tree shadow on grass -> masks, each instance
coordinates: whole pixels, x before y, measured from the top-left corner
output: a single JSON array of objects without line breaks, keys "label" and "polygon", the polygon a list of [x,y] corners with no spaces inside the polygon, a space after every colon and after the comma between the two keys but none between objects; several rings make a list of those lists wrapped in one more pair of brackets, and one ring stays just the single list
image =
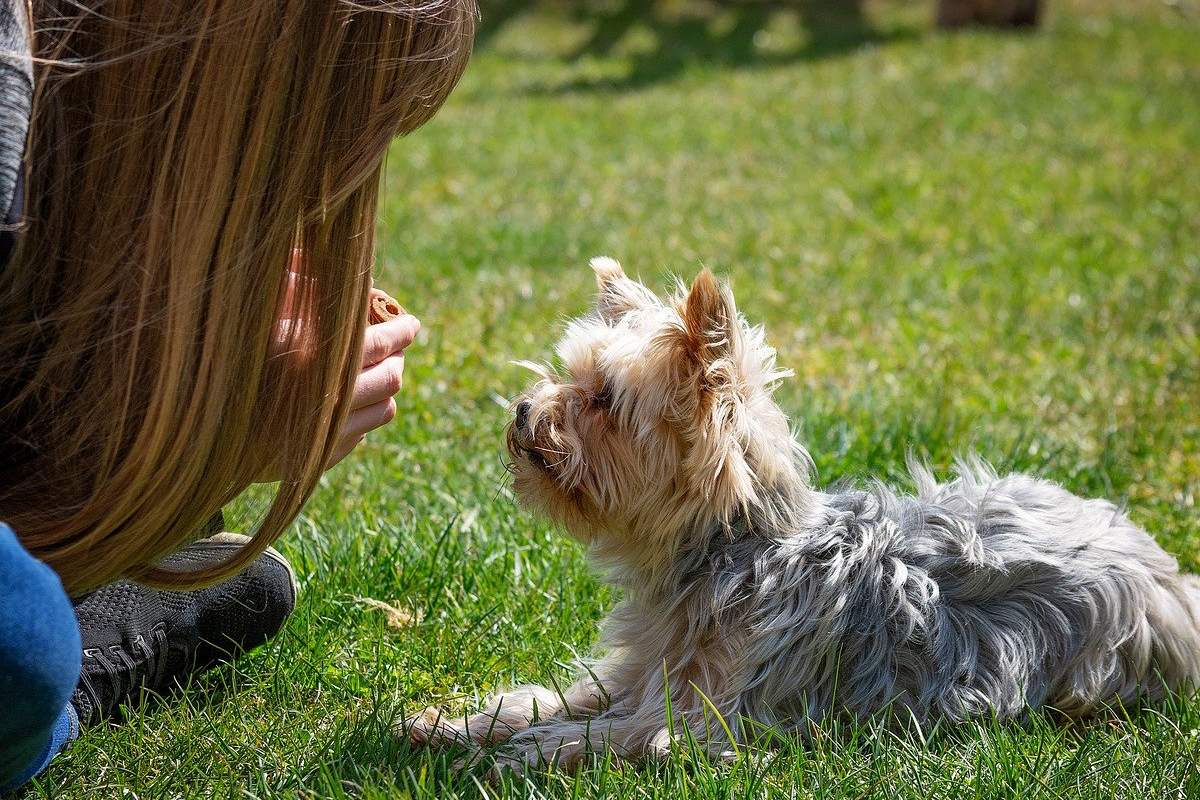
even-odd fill
[{"label": "tree shadow on grass", "polygon": [[508,24],[521,15],[530,11],[537,5],[537,0],[482,0],[482,10],[477,27],[475,39],[475,48],[481,48],[486,47],[494,37]]},{"label": "tree shadow on grass", "polygon": [[[863,12],[862,0],[715,0],[675,5],[644,0],[622,0],[606,5],[579,1],[572,3],[570,14],[584,26],[591,26],[585,40],[564,57],[565,61],[621,56],[630,38],[646,32],[653,45],[631,52],[629,71],[621,77],[579,78],[565,83],[527,86],[526,93],[554,95],[590,91],[623,91],[640,89],[673,79],[694,65],[739,68],[770,66],[832,58],[869,45],[912,38],[918,34],[912,29],[877,30]],[[502,0],[484,11],[485,42],[516,17],[535,8],[537,0]],[[797,42],[781,49],[765,49],[762,42],[773,25],[788,18],[803,34]]]}]

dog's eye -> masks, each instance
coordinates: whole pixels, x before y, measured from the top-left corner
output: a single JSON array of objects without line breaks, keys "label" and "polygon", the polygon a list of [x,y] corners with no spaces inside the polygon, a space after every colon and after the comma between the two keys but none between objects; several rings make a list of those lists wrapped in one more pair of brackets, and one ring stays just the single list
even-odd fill
[{"label": "dog's eye", "polygon": [[608,409],[611,405],[612,399],[610,390],[606,385],[592,394],[591,401],[593,406]]}]

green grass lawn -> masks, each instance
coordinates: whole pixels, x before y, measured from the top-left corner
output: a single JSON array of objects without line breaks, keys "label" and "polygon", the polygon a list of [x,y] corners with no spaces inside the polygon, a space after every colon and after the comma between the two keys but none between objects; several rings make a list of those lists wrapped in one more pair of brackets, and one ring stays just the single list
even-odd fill
[{"label": "green grass lawn", "polygon": [[[564,319],[590,302],[589,256],[610,253],[654,287],[708,265],[732,278],[743,312],[766,325],[783,364],[797,373],[779,395],[816,460],[820,482],[874,475],[902,482],[909,448],[944,471],[956,454],[974,449],[1003,469],[1031,470],[1079,492],[1118,500],[1192,571],[1200,569],[1200,7],[1192,0],[1052,0],[1048,23],[1036,34],[932,31],[926,3],[869,3],[862,17],[800,5],[611,5],[579,17],[567,1],[545,7],[492,1],[479,53],[462,87],[433,125],[394,147],[386,182],[378,281],[423,319],[424,333],[410,354],[399,419],[336,469],[281,545],[301,573],[303,600],[283,635],[260,652],[199,681],[177,703],[137,712],[126,726],[88,732],[28,797],[471,797],[484,791],[470,776],[454,776],[443,757],[411,752],[388,733],[393,718],[434,703],[460,710],[507,683],[564,679],[568,661],[588,648],[613,593],[594,579],[581,549],[514,506],[502,464],[503,403],[526,379],[510,359],[546,357]],[[809,744],[784,743],[775,757],[713,768],[684,750],[666,763],[543,777],[486,791],[512,797],[1200,798],[1200,701],[1180,700],[1084,728],[979,724],[918,737],[829,725]],[[390,602],[411,612],[412,623],[396,629],[363,598]],[[232,517],[250,525],[256,504],[245,500]]]}]

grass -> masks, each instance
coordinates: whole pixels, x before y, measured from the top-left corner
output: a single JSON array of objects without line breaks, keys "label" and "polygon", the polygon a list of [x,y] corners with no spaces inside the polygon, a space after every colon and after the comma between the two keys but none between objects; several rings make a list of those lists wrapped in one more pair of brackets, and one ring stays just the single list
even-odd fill
[{"label": "grass", "polygon": [[[28,797],[475,797],[485,790],[437,756],[410,752],[387,732],[398,713],[436,703],[462,709],[505,683],[562,679],[572,655],[587,649],[614,594],[594,580],[578,547],[514,508],[501,464],[502,401],[525,381],[509,359],[545,357],[563,319],[589,303],[588,256],[609,252],[655,286],[707,264],[732,277],[744,312],[765,325],[795,377],[779,394],[816,459],[821,481],[875,475],[902,482],[909,447],[943,470],[957,453],[975,449],[1000,467],[1034,471],[1079,492],[1116,498],[1192,571],[1200,571],[1200,159],[1200,8],[1192,1],[1057,0],[1039,33],[932,32],[926,4],[869,3],[862,15],[816,7],[609,4],[594,12],[495,0],[480,52],[463,86],[434,124],[395,147],[386,180],[379,281],[422,317],[426,329],[410,356],[399,419],[334,471],[281,546],[301,572],[304,598],[284,634],[263,650],[197,682],[178,702],[134,712],[128,725],[90,732],[28,792]],[[1067,729],[1039,717],[1026,726],[979,723],[921,738],[833,724],[807,745],[784,741],[774,758],[714,768],[683,749],[666,763],[545,777],[486,790],[501,797],[1200,798],[1200,700],[1179,699],[1102,724]],[[408,609],[414,621],[397,629],[362,597]],[[235,508],[234,519],[250,524],[253,499]]]}]

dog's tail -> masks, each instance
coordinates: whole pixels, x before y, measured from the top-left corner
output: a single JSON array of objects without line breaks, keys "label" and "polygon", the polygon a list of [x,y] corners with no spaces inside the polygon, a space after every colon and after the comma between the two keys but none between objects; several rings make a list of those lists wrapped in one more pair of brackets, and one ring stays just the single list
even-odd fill
[{"label": "dog's tail", "polygon": [[1184,574],[1182,577],[1184,585],[1192,602],[1192,612],[1198,628],[1200,628],[1200,575],[1190,574]]},{"label": "dog's tail", "polygon": [[1160,602],[1152,604],[1154,612],[1155,646],[1157,653],[1157,667],[1167,687],[1177,690],[1185,687],[1189,690],[1200,688],[1200,575],[1182,573],[1177,575],[1177,581],[1173,587],[1162,586],[1167,592],[1159,597]]}]

